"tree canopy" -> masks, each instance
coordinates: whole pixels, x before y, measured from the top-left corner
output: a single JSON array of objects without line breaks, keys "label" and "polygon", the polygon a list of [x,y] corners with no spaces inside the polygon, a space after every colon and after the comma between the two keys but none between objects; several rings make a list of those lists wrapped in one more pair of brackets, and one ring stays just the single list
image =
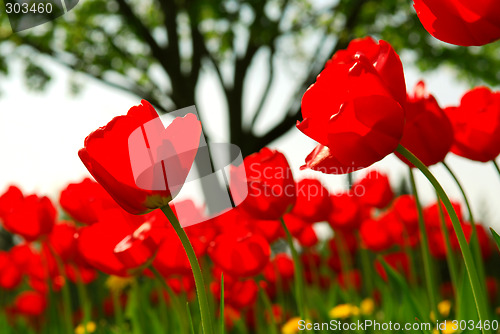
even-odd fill
[{"label": "tree canopy", "polygon": [[[435,40],[422,27],[413,9],[411,0],[319,0],[315,1],[295,0],[104,0],[83,0],[66,15],[36,28],[13,34],[7,32],[8,19],[4,15],[0,19],[0,71],[7,75],[12,58],[22,59],[28,88],[42,91],[51,78],[44,65],[47,59],[118,89],[148,100],[162,111],[168,111],[199,103],[196,93],[201,73],[210,73],[216,78],[222,92],[228,117],[229,140],[240,147],[244,154],[252,153],[284,134],[300,119],[300,98],[335,51],[346,47],[351,39],[368,35],[387,40],[398,52],[407,51],[412,53],[421,69],[432,70],[444,64],[451,65],[457,74],[474,81],[481,81],[494,85],[500,81],[500,58],[500,43],[495,43],[481,47],[456,47]],[[256,124],[270,98],[270,93],[282,63],[292,64],[297,73],[292,96],[283,99],[282,108],[273,112],[281,114],[281,119],[263,133],[256,131]],[[257,71],[264,78],[262,87],[248,87],[248,77],[251,71]],[[251,109],[244,99],[249,89],[260,91],[260,99]],[[252,67],[258,57],[266,58],[267,67]],[[209,111],[200,109],[202,119],[210,117]]]}]

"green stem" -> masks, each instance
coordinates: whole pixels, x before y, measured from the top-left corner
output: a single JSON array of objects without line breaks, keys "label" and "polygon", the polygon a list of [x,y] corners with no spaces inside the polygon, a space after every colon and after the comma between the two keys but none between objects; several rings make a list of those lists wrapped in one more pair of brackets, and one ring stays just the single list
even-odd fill
[{"label": "green stem", "polygon": [[276,323],[277,323],[275,316],[272,309],[272,304],[267,294],[262,288],[263,287],[259,287],[259,292],[266,311],[269,315],[269,320],[270,322],[268,330],[267,328],[268,333],[273,334],[278,334],[279,331],[278,331]]},{"label": "green stem", "polygon": [[119,330],[123,330],[124,326],[123,327],[124,322],[124,318],[122,306],[120,296],[120,292],[111,290],[111,293],[113,305],[116,324],[119,329]]},{"label": "green stem", "polygon": [[[182,306],[179,300],[171,288],[166,282],[164,278],[157,270],[152,264],[149,268],[152,272],[157,280],[166,291],[173,306],[175,310],[177,310],[176,314],[178,318],[179,324],[183,333],[187,333],[187,319],[183,315]],[[157,298],[163,298],[160,294]]]},{"label": "green stem", "polygon": [[343,240],[342,234],[338,231],[334,231],[335,234],[334,239],[337,249],[339,253],[341,265],[341,270],[345,278],[344,282],[348,296],[351,301],[355,303],[359,303],[360,299],[354,285],[354,283],[347,279],[349,274],[351,273],[351,269],[353,268],[351,255],[349,253]]},{"label": "green stem", "polygon": [[[454,209],[452,204],[443,188],[434,176],[423,163],[403,146],[399,145],[396,151],[402,155],[422,172],[433,186],[437,192],[447,210],[453,225],[460,247],[467,272],[471,285],[478,314],[480,320],[483,322],[487,319],[487,309],[485,299],[481,288],[479,279],[472,255],[463,231],[458,217]],[[483,326],[482,333],[490,333],[490,330],[485,330]]]},{"label": "green stem", "polygon": [[87,334],[87,324],[91,319],[91,305],[87,294],[85,285],[81,276],[81,274],[77,265],[72,265],[73,269],[75,272],[78,297],[82,304],[83,312],[83,322],[84,333]]},{"label": "green stem", "polygon": [[424,272],[427,292],[430,304],[434,314],[437,320],[439,315],[437,307],[436,297],[435,289],[436,285],[434,273],[432,265],[432,260],[429,248],[430,247],[426,230],[423,216],[423,212],[417,189],[415,180],[412,169],[409,167],[409,172],[410,180],[413,191],[418,212],[418,219],[419,229],[421,237],[421,247],[422,257],[424,268]]},{"label": "green stem", "polygon": [[[69,334],[72,334],[74,331],[73,327],[72,314],[70,293],[68,287],[69,280],[67,278],[65,274],[63,262],[50,244],[46,244],[55,260],[57,268],[60,274],[64,279],[64,283],[61,288],[63,300],[63,306],[66,329]],[[85,332],[87,327],[84,324]]]},{"label": "green stem", "polygon": [[305,302],[304,283],[301,263],[296,249],[293,243],[292,237],[289,231],[283,218],[280,219],[283,228],[285,232],[288,245],[291,251],[294,264],[295,272],[295,285],[296,299],[299,315],[301,319],[306,319]]},{"label": "green stem", "polygon": [[[438,195],[438,207],[440,223],[446,250],[446,257],[449,269],[452,282],[456,293],[459,286],[458,283],[458,274],[457,265],[454,258],[453,251],[450,240],[449,233],[448,229],[446,225],[444,213],[441,204],[441,202]],[[457,301],[459,305],[460,305],[460,301]],[[459,295],[457,294],[457,300]]]},{"label": "green stem", "polygon": [[[371,262],[369,256],[368,250],[365,248],[360,248],[360,252],[361,268],[363,273],[363,277],[372,277],[373,274],[371,268]],[[370,279],[364,279],[363,281],[365,284],[365,291],[367,296],[371,296],[374,289],[373,286],[373,281]]]},{"label": "green stem", "polygon": [[190,331],[191,334],[195,334],[195,332],[190,309],[189,304],[190,303],[186,302],[186,311],[188,319]]},{"label": "green stem", "polygon": [[[456,175],[449,166],[443,161],[442,163],[454,180],[458,187],[461,193],[467,208],[469,216],[469,220],[472,228],[472,233],[470,241],[470,245],[475,261],[477,265],[478,273],[480,282],[485,282],[485,277],[486,277],[484,265],[480,247],[480,243],[476,225],[471,206],[467,196],[463,187],[461,183]],[[483,285],[481,285],[483,295],[487,295]],[[488,302],[487,298],[485,302]]]},{"label": "green stem", "polygon": [[443,161],[442,163],[454,180],[458,187],[461,193],[463,198],[466,205],[469,216],[469,219],[472,229],[471,241],[470,242],[473,254],[475,256],[475,260],[478,265],[478,272],[480,276],[481,281],[484,281],[485,274],[482,259],[477,231],[475,220],[473,215],[471,206],[467,196],[463,187],[461,183],[456,175],[449,166]]},{"label": "green stem", "polygon": [[495,160],[491,160],[493,164],[499,175],[500,175],[500,168],[496,161]]},{"label": "green stem", "polygon": [[224,307],[225,309],[224,292],[224,277],[223,273],[221,273],[220,290],[221,288],[220,305],[220,333],[223,334],[224,334],[225,330]]},{"label": "green stem", "polygon": [[212,322],[203,276],[196,255],[187,235],[169,205],[165,205],[161,209],[168,219],[176,232],[181,242],[182,243],[191,266],[195,282],[201,317],[203,333],[206,334],[212,334],[213,332]]}]

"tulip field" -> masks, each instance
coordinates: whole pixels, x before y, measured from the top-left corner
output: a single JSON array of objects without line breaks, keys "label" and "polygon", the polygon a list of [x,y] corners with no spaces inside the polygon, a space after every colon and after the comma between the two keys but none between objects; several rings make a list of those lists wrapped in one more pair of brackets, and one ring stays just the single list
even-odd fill
[{"label": "tulip field", "polygon": [[[245,157],[240,165],[230,167],[228,187],[234,206],[214,215],[192,198],[174,201],[187,179],[198,152],[203,127],[195,114],[175,118],[166,126],[153,105],[147,98],[88,135],[77,154],[90,174],[81,181],[66,184],[55,199],[36,193],[29,193],[12,183],[0,196],[0,226],[13,240],[11,247],[0,250],[0,334],[40,333],[44,334],[153,333],[186,334],[261,333],[269,334],[322,333],[415,333],[434,334],[467,333],[500,334],[500,235],[477,219],[478,211],[447,156],[451,155],[486,164],[499,173],[491,183],[500,186],[500,169],[496,160],[500,154],[500,92],[482,85],[471,88],[453,105],[442,107],[421,80],[415,87],[407,87],[403,65],[390,40],[380,40],[367,36],[351,40],[347,47],[336,52],[301,97],[301,116],[295,128],[318,143],[300,168],[313,171],[306,177],[298,177],[279,147],[266,147]],[[481,47],[500,38],[500,8],[495,1],[415,0],[413,4],[424,28],[436,39],[462,47]],[[373,169],[361,174],[355,173],[393,154],[406,164],[405,187],[393,187],[386,173]],[[452,199],[428,166],[442,165],[461,192]],[[348,188],[333,192],[325,175],[351,175]],[[422,183],[415,180],[421,173],[436,193],[432,204],[422,204]],[[186,211],[193,223],[185,224]]]}]

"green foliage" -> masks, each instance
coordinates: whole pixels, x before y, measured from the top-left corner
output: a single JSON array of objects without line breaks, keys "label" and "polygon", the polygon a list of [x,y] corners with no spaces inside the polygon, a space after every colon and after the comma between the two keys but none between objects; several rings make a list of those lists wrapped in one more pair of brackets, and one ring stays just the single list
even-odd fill
[{"label": "green foliage", "polygon": [[[86,0],[79,3],[72,11],[53,21],[17,34],[7,34],[8,20],[5,15],[0,18],[0,73],[8,73],[11,58],[24,60],[27,87],[42,91],[51,78],[40,61],[35,62],[32,54],[41,54],[79,73],[83,73],[109,85],[149,100],[163,111],[195,103],[196,87],[201,72],[211,72],[217,74],[226,99],[232,143],[241,145],[245,154],[255,151],[286,132],[300,116],[298,107],[302,94],[334,51],[345,47],[351,39],[369,35],[389,41],[398,52],[408,51],[422,70],[433,70],[443,65],[451,66],[459,77],[474,83],[497,84],[500,78],[499,42],[481,47],[456,47],[437,41],[424,30],[413,9],[411,0],[340,0],[324,1],[288,0],[163,0]],[[283,119],[264,134],[255,132],[254,124],[266,103],[268,92],[274,81],[274,67],[278,62],[294,64],[288,67],[298,71],[295,94],[283,103]],[[250,110],[243,102],[247,76],[255,57],[266,49],[270,71],[263,76],[270,80],[257,90],[264,91],[257,110]],[[78,80],[72,79],[70,92],[78,92]],[[243,114],[250,114],[251,123]]]}]

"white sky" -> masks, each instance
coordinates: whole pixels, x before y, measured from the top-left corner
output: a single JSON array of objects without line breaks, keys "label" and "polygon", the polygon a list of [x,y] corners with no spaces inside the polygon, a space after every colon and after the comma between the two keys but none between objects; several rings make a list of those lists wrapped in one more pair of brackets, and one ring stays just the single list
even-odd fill
[{"label": "white sky", "polygon": [[[106,124],[112,117],[126,113],[130,107],[140,103],[139,99],[111,89],[93,80],[84,80],[85,86],[83,93],[75,97],[70,96],[68,86],[68,72],[54,65],[47,64],[54,74],[54,80],[44,93],[28,92],[23,83],[19,63],[15,65],[9,77],[0,79],[0,158],[0,194],[11,184],[16,184],[26,193],[35,192],[48,195],[57,201],[59,192],[69,182],[78,181],[89,174],[78,157],[77,153],[87,135],[98,127]],[[476,163],[451,155],[446,159],[460,177],[472,201],[476,216],[486,218],[489,224],[500,228],[500,213],[495,211],[500,199],[500,177],[490,164]],[[321,175],[315,172],[300,172],[299,167],[316,143],[296,129],[292,129],[289,133],[270,145],[284,152],[288,157],[296,176],[313,175],[321,177],[330,189],[339,189],[345,186],[345,176]],[[470,87],[457,81],[449,70],[444,69],[429,75],[422,75],[408,64],[404,64],[407,82],[410,90],[421,77],[425,79],[429,91],[434,94],[442,106],[457,104],[463,93]],[[205,120],[207,133],[223,141],[227,133],[222,126],[228,121],[219,98],[220,94],[210,77],[204,77],[199,86],[200,110],[211,108],[212,117]],[[281,105],[287,81],[294,79],[282,74],[274,87],[275,94],[259,125],[266,127],[280,117],[273,105]],[[373,167],[388,173],[393,186],[397,186],[402,176],[407,174],[407,166],[391,155]],[[439,166],[431,168],[452,198],[461,199],[458,189],[443,168]],[[427,203],[435,198],[434,191],[420,174],[416,179]],[[255,74],[250,78],[252,87],[258,86],[265,76],[257,73],[267,70],[257,63]],[[358,176],[367,172],[360,171]]]}]

